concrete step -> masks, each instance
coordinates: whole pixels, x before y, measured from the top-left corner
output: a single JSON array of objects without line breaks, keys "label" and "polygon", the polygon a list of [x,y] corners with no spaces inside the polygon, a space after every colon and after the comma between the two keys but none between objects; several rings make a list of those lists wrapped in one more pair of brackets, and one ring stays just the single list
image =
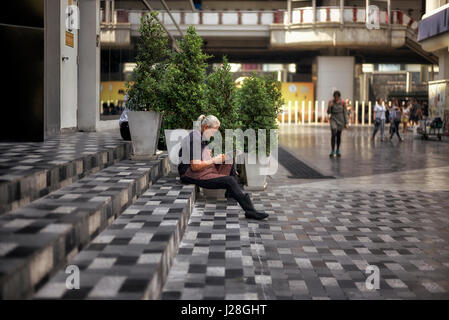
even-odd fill
[{"label": "concrete step", "polygon": [[153,161],[138,161],[125,160],[88,176],[69,186],[58,190],[26,206],[0,216],[0,298],[7,299],[26,298],[45,283],[54,272],[73,257],[130,205],[154,182],[160,177],[166,174],[169,170],[168,157],[164,155]]},{"label": "concrete step", "polygon": [[131,152],[131,144],[116,137],[94,133],[84,133],[80,132],[57,136],[40,143],[0,143],[0,215],[24,206],[35,200],[63,187],[67,186],[86,176],[127,158]]},{"label": "concrete step", "polygon": [[[196,193],[194,185],[181,184],[178,178],[174,174],[160,179],[131,206],[72,260],[69,264],[79,268],[79,289],[67,289],[66,284],[68,275],[65,271],[67,266],[63,267],[51,280],[36,293],[33,299],[159,299],[175,255],[193,209]],[[68,281],[73,284],[77,283]]]}]

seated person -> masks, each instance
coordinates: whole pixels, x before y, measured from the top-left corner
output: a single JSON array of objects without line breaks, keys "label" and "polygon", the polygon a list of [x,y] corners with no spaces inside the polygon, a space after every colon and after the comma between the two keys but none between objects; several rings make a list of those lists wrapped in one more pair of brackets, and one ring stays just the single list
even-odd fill
[{"label": "seated person", "polygon": [[[202,115],[197,119],[201,124],[201,132],[198,130],[194,130],[186,137],[182,140],[182,147],[179,154],[181,161],[178,167],[178,171],[182,182],[197,185],[206,189],[226,189],[225,196],[234,198],[240,205],[245,212],[245,218],[260,220],[267,218],[268,214],[257,211],[254,207],[248,194],[244,193],[237,181],[234,163],[228,164],[225,163],[226,155],[222,154],[215,157],[211,157],[212,151],[208,146],[208,141],[220,127],[220,122],[215,116],[211,115],[207,116]],[[182,163],[182,150],[190,151],[190,163]],[[202,149],[200,150],[193,150],[195,148]]]},{"label": "seated person", "polygon": [[[131,141],[130,128],[129,129],[128,117],[127,112],[128,114],[128,108],[127,110],[126,106],[121,114],[119,121],[120,132],[123,139],[123,140],[127,141]],[[127,100],[127,96],[125,94],[125,101]]]}]

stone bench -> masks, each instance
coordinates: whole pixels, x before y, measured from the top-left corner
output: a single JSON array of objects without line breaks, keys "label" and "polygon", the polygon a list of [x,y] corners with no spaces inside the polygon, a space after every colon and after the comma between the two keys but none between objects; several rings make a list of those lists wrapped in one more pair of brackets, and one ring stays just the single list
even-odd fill
[{"label": "stone bench", "polygon": [[0,148],[0,215],[24,206],[31,202],[72,183],[92,173],[96,172],[127,158],[131,151],[131,144],[118,139],[105,137],[103,143],[99,142],[98,134],[94,135],[86,133],[76,133],[78,134],[62,135],[51,138],[47,141],[42,143],[1,143]]},{"label": "stone bench", "polygon": [[86,177],[71,185],[54,192],[26,206],[0,216],[0,299],[10,299],[25,298],[29,296],[44,283],[61,266],[73,257],[130,205],[154,182],[168,171],[168,159],[165,155],[154,161],[140,162],[125,160]]},{"label": "stone bench", "polygon": [[80,271],[80,289],[66,289],[67,274],[64,267],[33,297],[37,299],[158,299],[160,295],[194,205],[196,191],[194,185],[182,184],[174,174],[160,179],[131,206],[72,260],[70,264],[78,267]]}]

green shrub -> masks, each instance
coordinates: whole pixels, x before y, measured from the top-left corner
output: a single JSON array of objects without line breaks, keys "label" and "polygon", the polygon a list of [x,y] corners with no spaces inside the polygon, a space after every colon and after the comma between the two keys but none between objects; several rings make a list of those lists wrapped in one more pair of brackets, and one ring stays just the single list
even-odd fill
[{"label": "green shrub", "polygon": [[202,39],[196,32],[193,26],[188,27],[185,37],[178,42],[180,52],[173,52],[163,81],[163,90],[165,102],[163,108],[164,112],[163,125],[163,129],[192,129],[192,122],[197,120],[197,116],[206,112],[206,60],[210,57],[202,52]]},{"label": "green shrub", "polygon": [[[260,77],[253,73],[243,81],[242,86],[239,90],[237,96],[237,101],[239,108],[239,115],[243,131],[253,128],[257,136],[259,129],[266,129],[267,139],[265,140],[266,146],[266,151],[268,156],[270,149],[270,138],[269,140],[270,129],[278,129],[276,119],[281,107],[284,102],[281,93],[281,85],[279,81],[276,81],[274,75]],[[255,151],[259,151],[259,144],[262,143],[258,138]],[[245,151],[248,152],[248,146],[245,142]]]},{"label": "green shrub", "polygon": [[[235,129],[240,127],[238,112],[239,112],[236,99],[237,89],[234,82],[230,64],[229,64],[227,59],[224,55],[221,67],[214,69],[212,73],[209,74],[207,78],[206,97],[206,114],[211,114],[216,116],[221,122],[220,128],[220,132],[222,136],[222,150],[225,151],[225,129]],[[213,147],[214,143],[210,145]]]},{"label": "green shrub", "polygon": [[136,67],[133,72],[132,78],[133,84],[127,81],[128,108],[137,111],[145,111],[150,110],[159,112],[163,110],[164,101],[161,90],[162,88],[161,83],[167,67],[170,52],[168,44],[168,39],[166,34],[162,27],[156,19],[158,12],[152,12],[141,17],[141,24],[139,28],[140,35],[137,46],[138,50]]}]

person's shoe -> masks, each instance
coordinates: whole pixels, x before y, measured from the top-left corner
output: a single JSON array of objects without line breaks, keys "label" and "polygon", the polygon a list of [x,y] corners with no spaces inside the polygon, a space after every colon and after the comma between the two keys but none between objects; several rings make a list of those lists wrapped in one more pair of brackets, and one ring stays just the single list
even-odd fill
[{"label": "person's shoe", "polygon": [[245,217],[248,219],[262,220],[268,217],[269,215],[263,212],[255,211],[256,210],[252,211],[246,211],[245,213]]},{"label": "person's shoe", "polygon": [[404,139],[402,137],[398,140],[401,142],[403,142]]},{"label": "person's shoe", "polygon": [[379,141],[383,142],[384,140],[384,138],[380,138],[382,139]]},{"label": "person's shoe", "polygon": [[333,149],[329,155],[329,157],[334,157],[335,151],[334,153]]},{"label": "person's shoe", "polygon": [[336,156],[339,157],[341,157],[341,154],[339,150],[336,151]]}]

